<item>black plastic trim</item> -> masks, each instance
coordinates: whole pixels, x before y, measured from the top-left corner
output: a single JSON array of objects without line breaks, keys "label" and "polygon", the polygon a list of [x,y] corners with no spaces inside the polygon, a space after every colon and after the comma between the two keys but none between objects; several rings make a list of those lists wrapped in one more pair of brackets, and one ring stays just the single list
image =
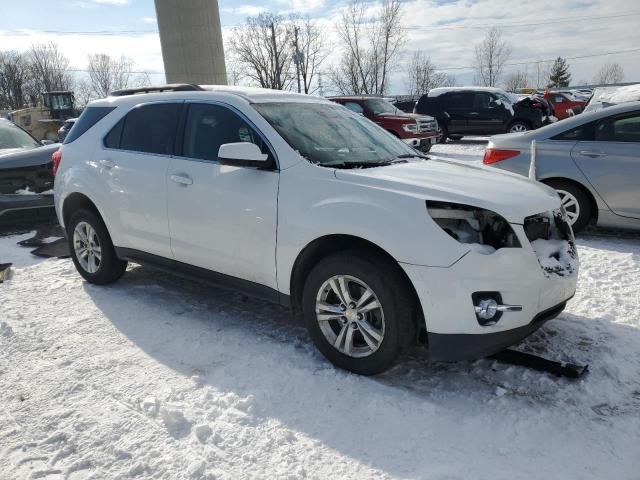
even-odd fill
[{"label": "black plastic trim", "polygon": [[432,361],[452,361],[473,360],[493,355],[521,341],[533,333],[548,321],[558,316],[564,309],[570,298],[557,305],[541,312],[536,315],[529,324],[516,328],[499,332],[483,334],[446,334],[428,333],[429,356]]},{"label": "black plastic trim", "polygon": [[129,248],[115,247],[117,256],[121,259],[128,260],[152,268],[161,270],[194,280],[204,282],[218,287],[240,292],[288,307],[290,300],[289,295],[283,294],[275,289],[264,285],[181,262]]}]

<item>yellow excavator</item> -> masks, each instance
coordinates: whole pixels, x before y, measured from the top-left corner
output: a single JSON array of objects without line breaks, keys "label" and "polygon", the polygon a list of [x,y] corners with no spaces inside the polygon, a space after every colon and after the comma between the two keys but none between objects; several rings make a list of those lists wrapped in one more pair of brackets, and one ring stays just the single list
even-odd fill
[{"label": "yellow excavator", "polygon": [[42,94],[42,104],[35,107],[30,107],[14,111],[9,113],[8,118],[16,124],[28,132],[38,140],[58,141],[58,131],[66,119],[76,116],[73,93],[69,91],[53,91]]}]

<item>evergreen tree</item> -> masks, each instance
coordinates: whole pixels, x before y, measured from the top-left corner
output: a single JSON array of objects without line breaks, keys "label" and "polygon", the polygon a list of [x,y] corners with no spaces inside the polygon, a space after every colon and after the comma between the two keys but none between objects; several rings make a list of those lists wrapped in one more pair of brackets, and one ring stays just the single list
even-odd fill
[{"label": "evergreen tree", "polygon": [[549,80],[550,82],[548,86],[551,87],[568,87],[571,79],[571,75],[569,72],[569,66],[566,60],[562,57],[558,57],[554,62],[551,69]]}]

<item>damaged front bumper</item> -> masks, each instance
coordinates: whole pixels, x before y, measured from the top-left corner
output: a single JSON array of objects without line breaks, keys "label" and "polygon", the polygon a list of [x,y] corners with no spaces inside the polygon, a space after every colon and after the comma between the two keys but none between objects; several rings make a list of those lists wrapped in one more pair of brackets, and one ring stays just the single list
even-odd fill
[{"label": "damaged front bumper", "polygon": [[53,195],[49,194],[0,194],[0,225],[10,225],[26,223],[43,219],[55,218],[54,199]]},{"label": "damaged front bumper", "polygon": [[[569,229],[563,233],[556,229],[546,239],[537,238],[542,229],[525,225],[512,224],[513,230],[520,241],[521,248],[501,248],[488,255],[472,249],[455,263],[445,268],[401,264],[417,291],[424,315],[431,359],[436,360],[465,360],[479,358],[493,354],[521,341],[549,320],[558,315],[575,292],[578,273],[578,260],[572,233]],[[504,312],[495,323],[483,323],[476,313],[476,304],[478,295],[494,295],[505,305],[516,305],[521,308]],[[553,219],[553,213],[540,215]],[[566,238],[552,238],[559,235],[566,235]]]}]

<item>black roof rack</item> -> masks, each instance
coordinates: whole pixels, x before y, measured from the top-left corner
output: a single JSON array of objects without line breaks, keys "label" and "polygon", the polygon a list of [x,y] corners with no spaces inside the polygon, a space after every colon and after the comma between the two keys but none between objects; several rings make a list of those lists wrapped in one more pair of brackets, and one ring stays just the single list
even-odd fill
[{"label": "black roof rack", "polygon": [[169,85],[154,86],[134,88],[117,90],[110,93],[109,96],[124,96],[142,93],[176,92],[181,91],[203,91],[204,89],[198,85],[190,84],[167,84]]}]

